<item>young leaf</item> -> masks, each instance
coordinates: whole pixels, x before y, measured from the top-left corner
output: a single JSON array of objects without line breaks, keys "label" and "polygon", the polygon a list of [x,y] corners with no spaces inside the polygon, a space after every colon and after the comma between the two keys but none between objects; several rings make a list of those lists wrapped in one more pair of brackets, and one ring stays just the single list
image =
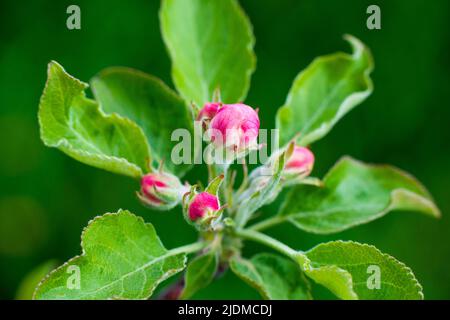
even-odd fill
[{"label": "young leaf", "polygon": [[142,131],[135,123],[116,114],[106,115],[100,110],[98,104],[94,101],[85,97],[84,91],[88,85],[72,77],[56,62],[52,61],[48,67],[48,79],[39,106],[39,120],[42,140],[47,146],[57,148],[80,162],[116,173],[139,178],[147,169],[147,164],[150,157],[149,148],[145,137]]},{"label": "young leaf", "polygon": [[57,266],[56,261],[50,260],[39,265],[28,273],[22,281],[19,286],[18,291],[17,289],[15,300],[31,300],[36,287],[43,278],[51,271]]},{"label": "young leaf", "polygon": [[204,191],[214,195],[218,194],[220,187],[223,182],[224,176],[224,174],[220,174],[220,175],[214,178],[208,185]]},{"label": "young leaf", "polygon": [[341,52],[317,58],[303,71],[295,79],[285,103],[278,111],[275,124],[280,131],[280,144],[284,145],[297,136],[297,142],[302,145],[307,145],[325,136],[337,122],[341,118],[354,107],[360,103],[370,95],[373,89],[372,81],[369,76],[373,68],[373,62],[369,50],[357,39],[351,36],[344,37],[351,45],[353,49],[352,55]]},{"label": "young leaf", "polygon": [[183,100],[159,79],[139,71],[122,67],[112,67],[104,70],[91,80],[91,84],[95,96],[106,113],[116,113],[137,123],[143,130],[146,136],[156,162],[164,159],[164,165],[175,174],[181,175],[188,171],[191,166],[187,164],[174,164],[171,160],[171,153],[174,146],[179,142],[171,141],[171,135],[177,129],[185,129],[193,137],[193,120],[192,115]]},{"label": "young leaf", "polygon": [[283,152],[276,160],[273,166],[273,173],[269,176],[263,176],[254,181],[255,187],[251,186],[238,197],[239,208],[238,206],[235,220],[238,227],[243,227],[248,222],[254,212],[263,206],[272,202],[281,190],[280,182],[282,171],[284,168],[286,158],[285,156],[286,152]]},{"label": "young leaf", "polygon": [[248,260],[238,257],[231,259],[230,266],[233,272],[244,281],[257,290],[264,299],[287,300],[308,300],[312,299],[310,292],[310,285],[297,265],[289,259],[273,254],[263,253],[255,256]]},{"label": "young leaf", "polygon": [[402,263],[390,256],[381,252],[376,248],[372,246],[349,241],[335,241],[321,244],[306,252],[306,257],[302,255],[299,260],[301,267],[305,274],[320,284],[326,287],[341,299],[400,300],[412,300],[423,299],[422,287],[416,279],[411,270]]},{"label": "young leaf", "polygon": [[81,244],[83,251],[82,255],[73,258],[49,274],[38,286],[34,295],[34,299],[146,299],[150,297],[158,284],[178,272],[185,268],[186,255],[183,247],[171,250],[166,250],[160,241],[152,225],[144,222],[142,218],[136,216],[127,211],[120,211],[116,213],[108,213],[91,221],[83,232]]},{"label": "young leaf", "polygon": [[224,103],[233,103],[244,100],[249,88],[251,75],[255,68],[255,56],[253,52],[254,39],[251,24],[236,0],[216,0],[212,1],[194,0],[175,1],[171,0],[163,0],[160,13],[162,35],[172,60],[172,77],[178,90],[187,102],[194,102],[200,106],[213,99],[213,92],[220,87],[221,98]]},{"label": "young leaf", "polygon": [[180,296],[181,299],[188,299],[199,290],[209,285],[212,280],[213,280],[218,267],[218,255],[216,251],[212,250],[205,254],[198,256],[191,261],[188,265],[185,276],[185,285],[183,290]]},{"label": "young leaf", "polygon": [[289,221],[299,228],[309,232],[324,234],[338,232],[373,220],[383,216],[390,211],[397,210],[417,211],[436,217],[440,216],[439,210],[433,202],[428,192],[418,181],[408,174],[394,167],[386,165],[368,165],[345,156],[331,169],[324,179],[324,185],[321,189],[315,186],[299,185],[293,188],[290,192],[282,206],[279,213],[275,218],[278,222]]}]

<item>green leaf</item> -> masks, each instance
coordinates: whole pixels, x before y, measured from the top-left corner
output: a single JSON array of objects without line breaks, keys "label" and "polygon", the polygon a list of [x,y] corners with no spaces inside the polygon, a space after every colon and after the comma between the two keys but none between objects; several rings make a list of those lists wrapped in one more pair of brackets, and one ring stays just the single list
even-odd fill
[{"label": "green leaf", "polygon": [[52,61],[48,67],[48,79],[39,106],[39,120],[41,132],[41,138],[47,146],[57,148],[73,158],[86,164],[120,174],[136,177],[140,177],[147,169],[147,163],[150,158],[149,148],[142,130],[133,122],[116,114],[106,115],[100,110],[98,104],[94,101],[85,97],[84,91],[88,85],[72,77],[56,62]]},{"label": "green leaf", "polygon": [[274,218],[279,222],[289,221],[299,228],[309,232],[324,234],[338,232],[377,219],[394,210],[416,211],[436,217],[440,216],[439,210],[433,202],[431,197],[427,191],[418,181],[408,174],[394,167],[386,165],[368,165],[345,156],[331,169],[324,179],[324,184],[322,188],[314,186],[300,185],[293,188],[287,197],[280,210],[279,215]]},{"label": "green leaf", "polygon": [[116,113],[135,122],[143,129],[151,149],[155,161],[164,160],[164,165],[173,173],[181,175],[188,171],[191,166],[190,164],[173,164],[171,155],[173,148],[178,142],[170,140],[172,133],[177,129],[186,129],[190,136],[193,137],[193,120],[191,112],[182,99],[159,79],[139,71],[122,67],[112,67],[104,70],[91,80],[91,84],[95,96],[106,113]]},{"label": "green leaf", "polygon": [[187,299],[191,297],[199,290],[204,288],[208,286],[214,278],[216,272],[218,267],[218,255],[216,251],[212,250],[202,255],[198,256],[191,261],[188,265],[185,276],[185,285],[183,290],[180,296],[181,299]]},{"label": "green leaf", "polygon": [[[349,241],[334,241],[321,244],[306,252],[306,257],[302,255],[299,260],[301,267],[305,274],[320,284],[326,287],[338,297],[342,299],[398,300],[412,300],[423,299],[422,287],[416,279],[411,270],[402,263],[390,256],[381,252],[376,248],[372,246]],[[374,284],[378,279],[379,287]]]},{"label": "green leaf", "polygon": [[344,115],[370,95],[373,89],[372,81],[369,76],[373,68],[373,62],[369,50],[357,39],[351,36],[344,37],[351,45],[353,49],[353,55],[340,52],[316,58],[309,66],[296,77],[284,105],[279,109],[276,119],[276,126],[280,131],[281,146],[287,143],[295,137],[300,145],[307,145],[324,137]]},{"label": "green leaf", "polygon": [[255,256],[248,260],[238,257],[231,259],[230,266],[233,272],[244,281],[257,290],[264,299],[287,300],[308,300],[312,299],[310,293],[310,287],[308,282],[296,263],[289,259],[273,254],[263,253]]},{"label": "green leaf", "polygon": [[150,297],[158,284],[173,275],[184,269],[186,260],[186,251],[183,247],[171,250],[166,250],[160,241],[152,225],[144,222],[142,218],[136,216],[127,211],[120,211],[116,213],[108,213],[91,221],[88,226],[83,232],[81,244],[83,251],[82,255],[73,258],[49,274],[40,284],[37,288],[34,297],[36,299],[146,299]]},{"label": "green leaf", "polygon": [[251,75],[255,69],[256,59],[253,52],[254,40],[251,24],[236,0],[216,0],[212,1],[196,0],[185,0],[181,1],[163,0],[160,13],[162,35],[169,52],[172,62],[172,76],[176,87],[187,102],[194,102],[201,107],[206,102],[212,100],[215,89],[220,88],[221,97],[223,102],[228,103],[243,101],[249,88]]},{"label": "green leaf", "polygon": [[224,178],[224,174],[220,174],[211,181],[205,189],[205,192],[207,192],[214,195],[217,195],[223,182]]},{"label": "green leaf", "polygon": [[57,266],[55,260],[49,260],[39,265],[28,273],[25,277],[21,282],[16,293],[15,300],[31,300],[34,292],[37,286],[42,279],[51,271]]},{"label": "green leaf", "polygon": [[281,190],[281,183],[280,183],[282,172],[284,168],[286,157],[286,150],[276,159],[270,171],[271,175],[258,177],[253,181],[250,184],[249,188],[239,195],[237,199],[238,206],[235,220],[238,227],[243,227],[248,222],[254,212],[263,206],[270,203],[274,200]]}]

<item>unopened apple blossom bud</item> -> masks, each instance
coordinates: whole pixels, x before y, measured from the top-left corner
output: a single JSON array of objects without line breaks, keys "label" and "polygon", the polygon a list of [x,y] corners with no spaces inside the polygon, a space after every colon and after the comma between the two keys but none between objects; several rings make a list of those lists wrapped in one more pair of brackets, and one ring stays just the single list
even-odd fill
[{"label": "unopened apple blossom bud", "polygon": [[[308,177],[312,170],[314,165],[314,154],[307,148],[295,145],[293,142],[285,149],[279,150],[272,155],[267,163],[253,170],[249,176],[249,187],[237,198],[241,201],[264,189],[271,180],[274,175],[281,170],[281,177],[279,187],[274,189],[272,193],[267,195],[268,203],[276,197],[280,189],[280,188],[305,182],[305,178]],[[283,167],[278,167],[282,156],[285,156],[285,162]]]},{"label": "unopened apple blossom bud", "polygon": [[292,155],[287,159],[284,170],[284,174],[291,176],[295,175],[296,176],[304,177],[308,176],[311,172],[313,168],[315,159],[313,154],[308,148],[299,146],[296,145],[293,150]]},{"label": "unopened apple blossom bud", "polygon": [[216,102],[212,102],[214,103],[206,103],[203,107],[199,112],[196,119],[198,121],[208,121],[212,119],[217,113],[222,103]]},{"label": "unopened apple blossom bud", "polygon": [[241,103],[238,104],[225,104],[220,107],[215,115],[212,119],[209,126],[209,138],[216,148],[220,148],[229,149],[239,156],[244,154],[249,150],[258,148],[257,139],[259,132],[260,121],[257,112],[251,107]]},{"label": "unopened apple blossom bud", "polygon": [[208,217],[215,216],[219,210],[220,206],[218,197],[207,192],[202,192],[196,195],[195,195],[189,205],[188,210],[189,219],[192,221],[195,221],[199,219],[203,219]]},{"label": "unopened apple blossom bud", "polygon": [[151,208],[159,210],[168,210],[179,204],[184,193],[188,192],[188,187],[183,185],[179,179],[175,176],[166,172],[155,172],[144,175],[141,180],[141,188],[138,196],[143,204]]},{"label": "unopened apple blossom bud", "polygon": [[218,194],[219,193],[219,189],[224,178],[223,174],[213,179],[203,192],[197,192],[197,186],[192,186],[189,192],[185,193],[183,197],[183,212],[186,220],[200,230],[208,230],[216,228],[220,224],[223,210],[224,210],[225,206],[221,206]]}]

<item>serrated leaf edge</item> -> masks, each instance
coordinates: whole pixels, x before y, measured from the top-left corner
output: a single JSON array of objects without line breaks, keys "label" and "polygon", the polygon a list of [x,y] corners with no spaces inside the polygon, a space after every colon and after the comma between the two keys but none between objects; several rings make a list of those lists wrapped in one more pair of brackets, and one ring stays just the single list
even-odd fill
[{"label": "serrated leaf edge", "polygon": [[[46,283],[54,273],[60,270],[65,268],[69,265],[74,261],[82,257],[86,256],[84,245],[84,236],[87,231],[91,227],[96,223],[106,217],[119,215],[120,214],[125,214],[131,216],[137,220],[142,222],[146,226],[150,226],[154,229],[153,225],[150,223],[146,223],[142,217],[137,216],[126,210],[119,209],[117,212],[113,213],[112,212],[106,213],[100,216],[95,217],[89,221],[87,226],[83,228],[81,236],[81,245],[82,253],[73,257],[66,262],[62,265],[48,273],[39,283],[36,288],[33,294],[33,300],[37,300],[37,293],[42,285]],[[187,258],[184,254],[183,268],[175,269],[171,269],[164,273],[162,277],[155,282],[154,285],[149,287],[148,291],[141,300],[145,300],[149,298],[153,293],[154,289],[162,282],[168,278],[172,275],[177,273],[183,270],[186,266]],[[156,258],[152,262],[158,259],[161,260],[161,259],[180,254],[181,253],[173,254],[167,254],[171,251],[166,249],[159,238],[155,232],[157,240],[163,249],[167,250],[165,254]],[[109,298],[110,300],[119,299],[127,299],[121,296],[113,296]]]},{"label": "serrated leaf edge", "polygon": [[427,197],[415,193],[409,190],[402,188],[393,189],[390,193],[390,198],[385,208],[378,213],[363,220],[357,221],[341,228],[337,228],[332,231],[321,232],[321,230],[307,227],[295,221],[295,219],[298,215],[302,215],[306,212],[301,212],[290,214],[281,214],[288,205],[287,201],[281,206],[277,216],[281,217],[285,216],[287,221],[294,225],[298,228],[307,232],[317,234],[329,234],[336,233],[361,225],[371,222],[384,216],[394,210],[400,210],[396,204],[399,194],[408,195],[424,205],[429,207],[432,213],[428,213],[421,211],[421,213],[437,218],[441,218],[441,213],[438,207],[434,203],[430,194],[423,184],[412,175],[409,173],[391,165],[385,164],[378,164],[366,163],[348,156],[343,156],[338,161],[327,173],[322,180],[325,186],[328,177],[345,161],[350,161],[363,166],[373,168],[386,168],[394,171],[418,186]]},{"label": "serrated leaf edge", "polygon": [[[145,80],[148,80],[155,83],[164,93],[168,95],[182,104],[187,114],[190,118],[188,122],[190,126],[183,129],[186,129],[192,132],[194,131],[193,122],[195,119],[192,108],[189,108],[184,99],[175,91],[171,88],[161,79],[155,76],[134,68],[121,66],[112,66],[104,69],[97,73],[95,76],[90,79],[91,87],[94,96],[98,96],[97,95],[95,88],[94,82],[101,81],[105,77],[116,74],[124,74],[122,73],[133,75]],[[163,161],[164,157],[158,154],[150,145],[146,139],[149,150],[153,151],[151,154],[153,155],[156,161]],[[178,173],[177,176],[181,177],[185,175],[188,171],[192,169],[192,165],[187,167],[183,170]],[[145,133],[142,128],[130,119],[126,117],[122,118],[129,120],[139,127],[142,131],[143,135],[147,138]],[[112,112],[111,115],[115,114],[122,117],[116,113]],[[101,106],[101,105],[100,102],[97,103]]]},{"label": "serrated leaf edge", "polygon": [[[90,85],[76,78],[67,72],[62,65],[61,65],[56,61],[52,60],[47,67],[47,72],[48,76],[43,91],[43,93],[40,98],[38,116],[39,127],[41,141],[48,147],[58,148],[63,147],[68,149],[68,151],[64,150],[60,150],[62,151],[70,156],[69,151],[82,156],[87,156],[93,159],[106,160],[112,160],[125,166],[132,170],[131,176],[137,178],[141,177],[143,173],[142,167],[130,162],[124,158],[112,156],[107,156],[91,153],[84,150],[74,148],[66,138],[60,138],[54,143],[49,143],[44,135],[44,127],[41,116],[42,115],[41,108],[42,110],[43,101],[47,96],[47,91],[50,81],[50,68],[55,65],[62,70],[65,75],[83,87],[80,97],[81,98],[96,105],[96,110],[105,120],[109,120],[127,123],[132,126],[141,133],[144,138],[145,136],[143,130],[134,122],[127,118],[122,117],[116,113],[105,114],[97,101],[87,98],[84,92]],[[144,139],[147,149],[150,156],[150,148],[147,139]],[[94,166],[103,170],[105,169]]]},{"label": "serrated leaf edge", "polygon": [[[236,276],[237,276],[242,280],[247,283],[256,290],[259,292],[262,297],[266,300],[273,300],[265,288],[258,283],[252,279],[237,271],[235,264],[238,260],[240,263],[245,264],[248,268],[252,270],[253,272],[262,283],[263,281],[259,273],[256,269],[254,265],[251,260],[256,257],[270,255],[266,253],[260,253],[255,255],[250,259],[246,259],[240,256],[234,257],[230,262],[230,267]],[[304,272],[300,272],[300,276],[304,282],[306,286],[307,295],[309,300],[313,300],[311,293],[311,284],[305,276]]]},{"label": "serrated leaf edge", "polygon": [[[362,247],[367,248],[373,249],[383,257],[397,265],[404,271],[413,283],[416,288],[419,295],[424,300],[423,288],[421,284],[419,283],[412,270],[402,262],[398,260],[392,256],[386,253],[381,252],[379,249],[372,245],[357,242],[353,241],[336,240],[328,242],[321,243],[305,252],[305,258],[307,258],[302,266],[313,269],[319,269],[323,267],[315,268],[311,267],[311,260],[307,257],[307,253],[322,246],[333,244],[350,244]],[[358,299],[357,295],[353,289],[353,282],[351,274],[345,270],[340,268],[335,265],[331,265],[334,267],[348,274],[351,284],[351,289],[355,295],[355,298]],[[308,274],[306,270],[305,269],[305,273]]]}]

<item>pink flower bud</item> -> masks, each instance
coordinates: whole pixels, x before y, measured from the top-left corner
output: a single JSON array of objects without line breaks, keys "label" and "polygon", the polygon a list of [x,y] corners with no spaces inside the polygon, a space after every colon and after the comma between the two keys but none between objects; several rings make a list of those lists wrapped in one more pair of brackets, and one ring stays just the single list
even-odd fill
[{"label": "pink flower bud", "polygon": [[259,132],[260,121],[257,112],[250,107],[244,104],[231,104],[229,105],[224,105],[218,109],[217,113],[212,119],[209,128],[211,130],[210,134],[210,138],[216,147],[226,147],[238,153],[257,146],[257,139]]},{"label": "pink flower bud", "polygon": [[206,103],[199,113],[196,120],[199,121],[211,120],[217,113],[222,103]]},{"label": "pink flower bud", "polygon": [[311,172],[313,168],[315,158],[313,153],[307,148],[299,146],[295,146],[292,154],[286,162],[284,172],[290,175],[304,176],[308,176]]},{"label": "pink flower bud", "polygon": [[218,212],[220,207],[218,197],[206,192],[202,192],[194,196],[189,205],[188,212],[190,221],[195,221],[199,219],[214,215],[217,211]]},{"label": "pink flower bud", "polygon": [[188,191],[187,187],[182,185],[179,179],[175,176],[165,172],[157,172],[153,173],[150,173],[142,177],[141,182],[141,189],[138,196],[143,203],[144,204],[152,208],[162,210],[167,210],[173,207],[179,203],[184,192]]}]

